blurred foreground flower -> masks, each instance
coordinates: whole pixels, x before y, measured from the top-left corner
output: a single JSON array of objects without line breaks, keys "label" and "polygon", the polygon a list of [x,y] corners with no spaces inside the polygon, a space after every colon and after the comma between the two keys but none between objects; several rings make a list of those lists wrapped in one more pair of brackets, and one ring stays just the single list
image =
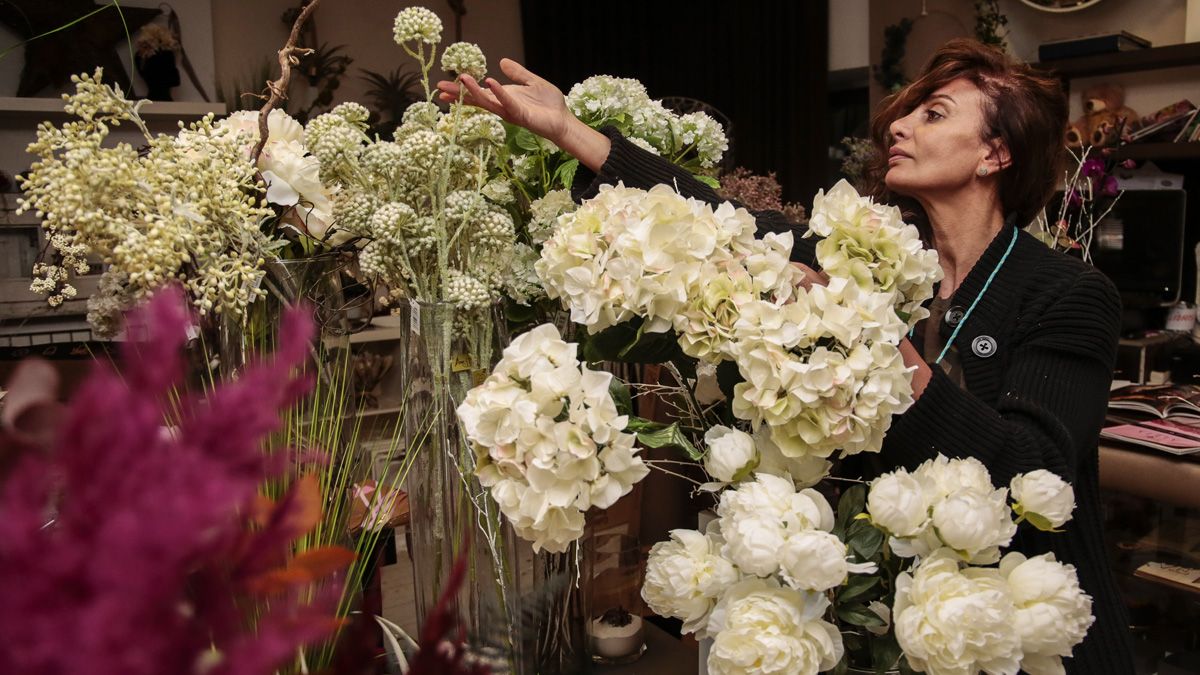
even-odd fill
[{"label": "blurred foreground flower", "polygon": [[[121,373],[101,362],[63,410],[54,415],[53,393],[28,374],[47,371],[44,363],[26,362],[13,378],[9,404],[0,418],[0,568],[0,626],[0,661],[9,672],[119,674],[199,673],[223,675],[271,673],[294,658],[299,647],[328,637],[339,624],[333,615],[341,585],[320,583],[344,569],[354,555],[338,547],[317,548],[292,556],[292,543],[320,520],[322,501],[316,480],[304,477],[275,503],[258,495],[259,484],[285,467],[286,451],[263,452],[262,440],[279,425],[279,414],[307,390],[309,383],[291,375],[307,353],[313,327],[303,311],[291,311],[284,317],[277,353],[246,369],[237,381],[217,386],[205,396],[174,396],[185,372],[182,350],[190,321],[181,292],[167,289],[129,317],[130,339],[123,347]],[[175,427],[163,427],[166,418],[179,420]]]}]

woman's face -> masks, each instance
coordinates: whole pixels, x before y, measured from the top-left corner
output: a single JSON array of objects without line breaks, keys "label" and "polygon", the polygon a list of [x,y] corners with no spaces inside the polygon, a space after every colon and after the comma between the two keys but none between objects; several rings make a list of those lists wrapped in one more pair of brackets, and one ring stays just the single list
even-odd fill
[{"label": "woman's face", "polygon": [[978,174],[980,167],[988,168],[988,177],[1000,168],[993,160],[990,145],[983,140],[984,114],[984,96],[974,84],[965,79],[956,79],[938,89],[907,115],[893,122],[889,127],[893,143],[889,150],[888,165],[885,181],[888,187],[895,192],[920,199],[958,190],[981,178]]}]

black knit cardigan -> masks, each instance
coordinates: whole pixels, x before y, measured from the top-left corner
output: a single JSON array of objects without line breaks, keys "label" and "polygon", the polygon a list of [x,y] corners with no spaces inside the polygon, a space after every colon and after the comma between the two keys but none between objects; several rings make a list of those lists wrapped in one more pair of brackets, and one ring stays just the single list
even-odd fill
[{"label": "black knit cardigan", "polygon": [[[1082,588],[1093,597],[1095,621],[1084,641],[1065,662],[1067,672],[1094,675],[1131,675],[1134,671],[1127,613],[1111,574],[1105,551],[1098,480],[1098,434],[1104,419],[1120,323],[1120,300],[1112,284],[1102,273],[1076,259],[1051,250],[1025,232],[1020,232],[1013,250],[955,340],[964,373],[965,389],[958,387],[937,367],[924,393],[909,410],[895,418],[880,453],[884,462],[911,468],[941,453],[950,457],[974,456],[986,465],[996,486],[1006,487],[1015,474],[1047,468],[1073,484],[1078,507],[1063,533],[1042,533],[1024,524],[1010,548],[1032,556],[1052,551],[1058,560],[1076,566]],[[712,203],[721,201],[713,190],[674,165],[630,143],[612,128],[604,129],[613,146],[598,175],[581,168],[575,182],[576,199],[592,197],[601,185],[622,182],[629,187],[648,188],[661,183],[671,184],[682,194]],[[950,306],[965,308],[977,297],[1011,241],[1011,230],[1006,228],[994,239],[953,296]],[[755,212],[760,233],[793,231],[793,227],[778,212]],[[792,259],[815,266],[814,239],[800,239],[798,231]],[[953,330],[944,320],[938,327],[945,341]],[[994,349],[971,349],[991,337]]]}]

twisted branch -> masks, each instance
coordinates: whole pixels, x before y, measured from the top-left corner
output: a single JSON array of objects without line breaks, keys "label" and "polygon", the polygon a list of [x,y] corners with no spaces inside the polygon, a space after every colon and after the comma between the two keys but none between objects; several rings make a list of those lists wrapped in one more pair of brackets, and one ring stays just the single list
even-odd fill
[{"label": "twisted branch", "polygon": [[255,167],[268,138],[268,120],[270,112],[287,98],[287,92],[293,67],[299,63],[298,55],[302,56],[312,53],[312,49],[295,46],[303,27],[321,0],[310,0],[296,18],[285,46],[277,53],[281,70],[279,78],[266,84],[271,94],[259,113],[259,139],[252,152],[251,162]]}]

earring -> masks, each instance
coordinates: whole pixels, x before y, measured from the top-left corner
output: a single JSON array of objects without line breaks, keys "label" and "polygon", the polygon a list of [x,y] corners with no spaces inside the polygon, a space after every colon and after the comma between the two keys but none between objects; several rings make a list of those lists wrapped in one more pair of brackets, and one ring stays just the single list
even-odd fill
[{"label": "earring", "polygon": [[979,167],[977,171],[977,174],[982,177],[987,175],[989,170],[985,167]]}]

